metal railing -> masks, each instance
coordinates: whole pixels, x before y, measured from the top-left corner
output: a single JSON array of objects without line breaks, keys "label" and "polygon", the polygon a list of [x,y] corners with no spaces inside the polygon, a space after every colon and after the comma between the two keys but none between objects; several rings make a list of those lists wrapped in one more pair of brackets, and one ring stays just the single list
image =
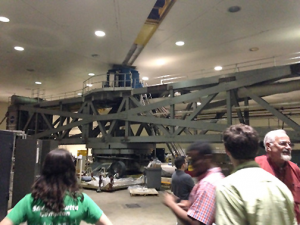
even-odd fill
[{"label": "metal railing", "polygon": [[[89,92],[95,89],[99,89],[112,88],[114,89],[119,88],[131,88],[136,86],[141,81],[138,79],[132,79],[132,74],[130,73],[117,73],[116,76],[111,76],[106,74],[104,75],[98,75],[91,77],[87,79],[83,82],[82,95],[84,95]],[[124,79],[118,79],[119,75],[120,76],[124,77]],[[107,76],[109,76],[109,81],[107,81]]]},{"label": "metal railing", "polygon": [[[159,84],[147,85],[150,86],[178,82],[184,79],[191,79],[199,77],[199,76],[204,77],[208,76],[225,74],[244,71],[265,68],[278,66],[289,65],[293,64],[300,63],[300,52],[296,52],[287,54],[247,61],[235,63],[224,65],[222,65],[223,69],[220,71],[216,71],[212,68],[189,71],[184,74],[171,74],[167,76],[171,78],[169,83],[165,77],[161,79],[158,77],[151,79],[158,79],[160,80]],[[99,75],[93,76],[84,81],[82,90],[77,90],[48,96],[43,93],[43,99],[48,100],[55,100],[67,98],[79,97],[85,94],[94,89],[110,87],[111,88],[119,88],[120,86],[127,87],[134,87],[137,82],[140,82],[140,80],[130,80],[132,79],[116,80],[107,82],[107,74],[103,74]],[[130,84],[127,86],[128,80]],[[35,97],[41,97],[39,96],[32,96]]]}]

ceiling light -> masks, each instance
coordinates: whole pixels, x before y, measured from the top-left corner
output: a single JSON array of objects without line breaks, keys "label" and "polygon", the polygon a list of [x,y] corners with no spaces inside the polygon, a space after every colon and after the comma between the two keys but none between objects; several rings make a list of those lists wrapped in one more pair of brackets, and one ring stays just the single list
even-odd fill
[{"label": "ceiling light", "polygon": [[171,76],[172,75],[162,75],[164,76],[155,77],[156,79],[161,78],[163,78]]},{"label": "ceiling light", "polygon": [[86,86],[90,87],[94,86],[91,84],[86,84]]},{"label": "ceiling light", "polygon": [[215,69],[213,70],[220,71],[223,69],[222,66],[217,66],[213,68]]},{"label": "ceiling light", "polygon": [[182,41],[177,41],[175,44],[178,46],[183,46],[185,43]]},{"label": "ceiling light", "polygon": [[174,77],[161,79],[161,81],[170,80],[178,79],[182,78],[186,78],[188,76],[176,76],[178,77]]},{"label": "ceiling light", "polygon": [[163,60],[158,60],[156,61],[157,65],[164,65],[165,63],[165,61]]},{"label": "ceiling light", "polygon": [[35,84],[39,84],[38,85],[42,84],[42,82],[36,81]]},{"label": "ceiling light", "polygon": [[241,7],[237,6],[232,6],[228,8],[228,12],[233,13],[237,12],[241,10]]},{"label": "ceiling light", "polygon": [[167,84],[174,83],[174,81],[170,81],[172,82],[164,82],[160,84]]},{"label": "ceiling light", "polygon": [[250,51],[258,51],[260,49],[257,47],[253,47],[248,50]]},{"label": "ceiling light", "polygon": [[101,37],[105,36],[105,32],[101,31],[97,31],[96,30],[95,35]]},{"label": "ceiling light", "polygon": [[197,102],[198,107],[200,104],[201,106],[201,102]]},{"label": "ceiling light", "polygon": [[96,74],[92,73],[87,74],[90,76],[94,76]]},{"label": "ceiling light", "polygon": [[24,49],[24,48],[19,46],[15,46],[14,49],[18,51],[23,51]]},{"label": "ceiling light", "polygon": [[146,80],[145,81],[150,79],[147,77],[142,77],[142,80]]},{"label": "ceiling light", "polygon": [[7,18],[5,17],[0,17],[0,22],[8,22],[11,21]]},{"label": "ceiling light", "polygon": [[77,95],[81,96],[83,94],[81,93],[77,93]]}]

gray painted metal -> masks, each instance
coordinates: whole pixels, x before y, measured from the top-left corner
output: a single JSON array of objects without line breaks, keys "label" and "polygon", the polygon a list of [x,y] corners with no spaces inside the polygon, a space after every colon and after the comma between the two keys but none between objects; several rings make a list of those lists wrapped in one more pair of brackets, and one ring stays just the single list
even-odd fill
[{"label": "gray painted metal", "polygon": [[14,144],[14,135],[12,132],[4,131],[0,130],[0,140],[1,158],[0,175],[1,173],[0,180],[0,222],[6,216],[8,208],[9,192],[10,182],[11,168],[12,156]]},{"label": "gray painted metal", "polygon": [[[172,84],[128,90],[95,90],[80,98],[76,98],[77,102],[73,99],[59,102],[43,102],[32,105],[25,105],[18,107],[21,112],[28,112],[30,116],[26,122],[26,128],[32,124],[33,115],[39,115],[49,129],[37,130],[37,123],[34,138],[45,138],[56,139],[62,144],[86,144],[90,147],[107,149],[108,143],[121,143],[120,148],[135,149],[128,146],[133,143],[189,143],[201,139],[209,140],[220,144],[222,131],[231,124],[234,117],[238,118],[240,122],[250,123],[249,110],[234,109],[233,106],[239,107],[241,102],[247,106],[249,100],[253,99],[293,129],[293,139],[299,142],[299,125],[277,110],[251,91],[253,87],[262,89],[264,84],[272,85],[272,82],[288,77],[293,77],[288,66],[242,72],[188,81]],[[138,100],[141,93],[157,95],[153,98],[169,95],[160,101],[144,105]],[[218,112],[207,120],[203,115],[204,110],[222,106],[228,114],[224,118],[224,112]],[[181,117],[176,117],[176,106],[183,103],[189,104],[185,109],[190,110],[193,105],[193,112],[183,113]],[[168,106],[170,109],[168,113],[160,116],[156,110]],[[98,114],[98,108],[111,108],[109,114],[103,115]],[[70,130],[76,126],[81,131],[76,135],[70,137]],[[59,121],[49,121],[46,115],[55,115],[60,117]],[[81,106],[77,112],[69,110],[73,103]],[[258,128],[257,129],[262,137],[270,128]],[[132,130],[133,123],[139,125],[135,134]],[[196,108],[196,102],[201,100],[202,105]],[[220,123],[220,119],[227,119],[227,124]],[[53,110],[53,106],[61,106],[60,110]],[[181,92],[181,96],[175,96],[175,91]],[[148,136],[141,136],[144,129]],[[94,122],[98,123],[96,127],[92,127]],[[276,88],[271,93],[276,94]],[[218,93],[228,93],[226,96]],[[37,108],[41,105],[45,108]]]},{"label": "gray painted metal", "polygon": [[269,111],[275,116],[284,122],[289,126],[295,130],[298,131],[300,131],[300,126],[295,122],[286,116],[284,115],[273,107],[269,105],[266,101],[249,91],[246,87],[242,88],[249,97],[250,97],[262,106],[266,108]]}]

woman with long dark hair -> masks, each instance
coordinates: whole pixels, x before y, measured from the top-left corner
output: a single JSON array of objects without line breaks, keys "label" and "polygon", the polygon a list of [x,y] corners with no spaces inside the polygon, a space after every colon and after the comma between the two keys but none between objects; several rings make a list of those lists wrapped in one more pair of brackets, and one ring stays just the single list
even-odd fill
[{"label": "woman with long dark hair", "polygon": [[112,225],[111,221],[108,218],[92,199],[85,194],[80,192],[75,172],[75,166],[71,155],[67,150],[61,149],[55,149],[48,153],[44,162],[41,175],[34,183],[32,187],[32,192],[19,201],[9,214],[1,221],[0,225],[7,225],[18,224],[27,221],[27,224],[67,224],[79,224],[82,220],[88,223],[103,225]]}]

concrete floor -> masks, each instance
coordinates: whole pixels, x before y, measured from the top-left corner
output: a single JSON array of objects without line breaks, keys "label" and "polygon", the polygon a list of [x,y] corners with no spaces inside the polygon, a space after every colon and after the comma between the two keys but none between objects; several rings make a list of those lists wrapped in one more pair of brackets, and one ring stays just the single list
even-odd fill
[{"label": "concrete floor", "polygon": [[[107,215],[114,225],[176,225],[176,218],[172,212],[162,203],[163,191],[159,191],[159,196],[131,196],[127,189],[123,190],[119,190],[114,192],[104,192],[98,193],[94,190],[83,189],[83,192],[90,196],[104,212]],[[137,208],[130,208],[126,207],[126,204],[137,204],[141,207]],[[86,224],[84,221],[80,224]]]}]

